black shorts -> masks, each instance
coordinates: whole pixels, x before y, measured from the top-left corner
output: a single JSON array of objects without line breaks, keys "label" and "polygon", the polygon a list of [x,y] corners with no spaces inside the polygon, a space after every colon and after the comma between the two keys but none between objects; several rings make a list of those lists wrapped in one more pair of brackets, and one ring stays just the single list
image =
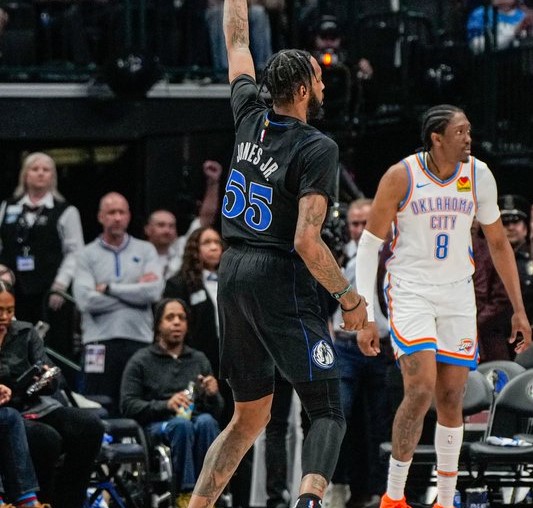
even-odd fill
[{"label": "black shorts", "polygon": [[221,331],[221,376],[242,386],[244,381],[248,381],[252,392],[254,380],[263,386],[265,380],[274,380],[275,364],[291,383],[338,378],[336,355],[326,323],[321,314],[317,292],[317,283],[303,262],[298,256],[277,251],[246,246],[229,247],[223,255],[219,269],[218,300]]}]

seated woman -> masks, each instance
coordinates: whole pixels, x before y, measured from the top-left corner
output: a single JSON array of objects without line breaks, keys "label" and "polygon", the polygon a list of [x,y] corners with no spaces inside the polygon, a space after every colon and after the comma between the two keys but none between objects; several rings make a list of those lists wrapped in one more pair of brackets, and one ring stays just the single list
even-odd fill
[{"label": "seated woman", "polygon": [[[50,505],[42,505],[37,498],[38,485],[29,451],[22,417],[18,411],[9,407],[0,407],[0,508],[30,508],[50,508]],[[0,384],[0,406],[8,402],[11,397],[11,391],[7,386]],[[15,504],[4,504],[7,499],[11,500]],[[0,307],[0,316],[2,309]]]},{"label": "seated woman", "polygon": [[[17,380],[34,365],[41,362],[44,370],[49,369],[52,364],[46,355],[43,341],[30,323],[14,320],[15,300],[13,291],[10,285],[0,280],[0,382],[10,388],[14,392],[8,404],[22,413],[24,420],[31,455],[41,490],[41,500],[51,501],[54,506],[64,508],[80,508],[86,496],[86,491],[95,460],[100,448],[104,430],[103,424],[96,415],[86,410],[64,406],[56,399],[51,397],[57,389],[57,380],[53,379],[40,391],[28,396],[26,390],[18,387]],[[61,454],[63,459],[59,470],[55,467]],[[55,489],[56,478],[61,482]]]},{"label": "seated woman", "polygon": [[148,435],[155,441],[162,441],[170,446],[173,471],[175,478],[179,507],[186,506],[201,469],[206,452],[220,432],[216,417],[220,413],[222,402],[217,381],[213,375],[211,366],[205,354],[184,344],[189,326],[189,309],[183,300],[166,298],[156,305],[154,320],[154,344],[139,351],[129,360],[123,375],[121,389],[121,410],[126,417],[134,418],[145,427]]}]

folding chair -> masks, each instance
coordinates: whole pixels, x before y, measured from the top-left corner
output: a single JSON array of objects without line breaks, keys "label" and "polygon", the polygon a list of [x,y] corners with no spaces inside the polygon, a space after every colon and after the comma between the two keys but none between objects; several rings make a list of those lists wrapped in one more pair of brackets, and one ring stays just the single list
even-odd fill
[{"label": "folding chair", "polygon": [[509,360],[495,360],[479,364],[478,371],[484,375],[492,386],[494,394],[498,394],[507,383],[510,380],[525,371],[525,368],[517,363]]},{"label": "folding chair", "polygon": [[516,498],[516,487],[533,487],[533,445],[527,446],[499,446],[486,441],[490,438],[511,438],[520,433],[531,433],[532,426],[530,420],[533,416],[533,369],[529,369],[509,380],[495,399],[492,409],[486,436],[484,441],[471,444],[469,453],[472,466],[477,470],[477,484],[483,484],[487,486],[489,491],[489,501],[494,500],[499,489],[503,487],[513,487],[512,504]]},{"label": "folding chair", "polygon": [[89,486],[94,489],[84,508],[89,508],[102,492],[107,492],[115,507],[120,508],[144,508],[149,506],[151,490],[148,478],[149,470],[149,455],[143,430],[135,420],[123,418],[103,420],[106,428],[106,433],[113,438],[111,442],[103,444],[97,461],[95,472]]}]

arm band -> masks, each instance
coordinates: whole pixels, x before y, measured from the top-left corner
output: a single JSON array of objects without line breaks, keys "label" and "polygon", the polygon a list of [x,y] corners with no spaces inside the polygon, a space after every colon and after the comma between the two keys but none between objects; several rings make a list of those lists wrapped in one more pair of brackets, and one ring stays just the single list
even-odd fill
[{"label": "arm band", "polygon": [[365,298],[367,303],[367,307],[368,321],[375,321],[374,312],[374,295],[376,282],[379,257],[379,250],[383,240],[366,230],[364,230],[358,245],[356,260],[356,269],[357,292]]},{"label": "arm band", "polygon": [[344,289],[338,292],[335,292],[331,293],[332,297],[338,300],[347,293],[352,290],[352,285],[350,284],[348,284]]},{"label": "arm band", "polygon": [[341,303],[340,308],[343,313],[350,312],[358,308],[362,301],[363,301],[363,297],[361,296],[359,296],[359,300],[357,304],[350,308],[345,309],[342,305]]}]

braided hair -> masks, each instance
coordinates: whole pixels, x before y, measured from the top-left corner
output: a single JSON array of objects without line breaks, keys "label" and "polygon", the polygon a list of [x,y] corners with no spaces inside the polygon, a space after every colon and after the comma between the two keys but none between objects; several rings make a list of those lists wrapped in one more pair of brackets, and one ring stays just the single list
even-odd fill
[{"label": "braided hair", "polygon": [[294,102],[294,97],[301,85],[310,90],[312,87],[312,80],[315,74],[311,61],[311,54],[307,51],[296,49],[286,49],[275,53],[267,62],[259,90],[260,93],[264,86],[269,91],[274,105],[286,105]]},{"label": "braided hair", "polygon": [[442,104],[430,108],[424,115],[422,122],[421,137],[424,151],[429,152],[432,146],[431,134],[435,132],[442,135],[455,114],[464,112],[463,110],[455,106],[447,104]]}]

